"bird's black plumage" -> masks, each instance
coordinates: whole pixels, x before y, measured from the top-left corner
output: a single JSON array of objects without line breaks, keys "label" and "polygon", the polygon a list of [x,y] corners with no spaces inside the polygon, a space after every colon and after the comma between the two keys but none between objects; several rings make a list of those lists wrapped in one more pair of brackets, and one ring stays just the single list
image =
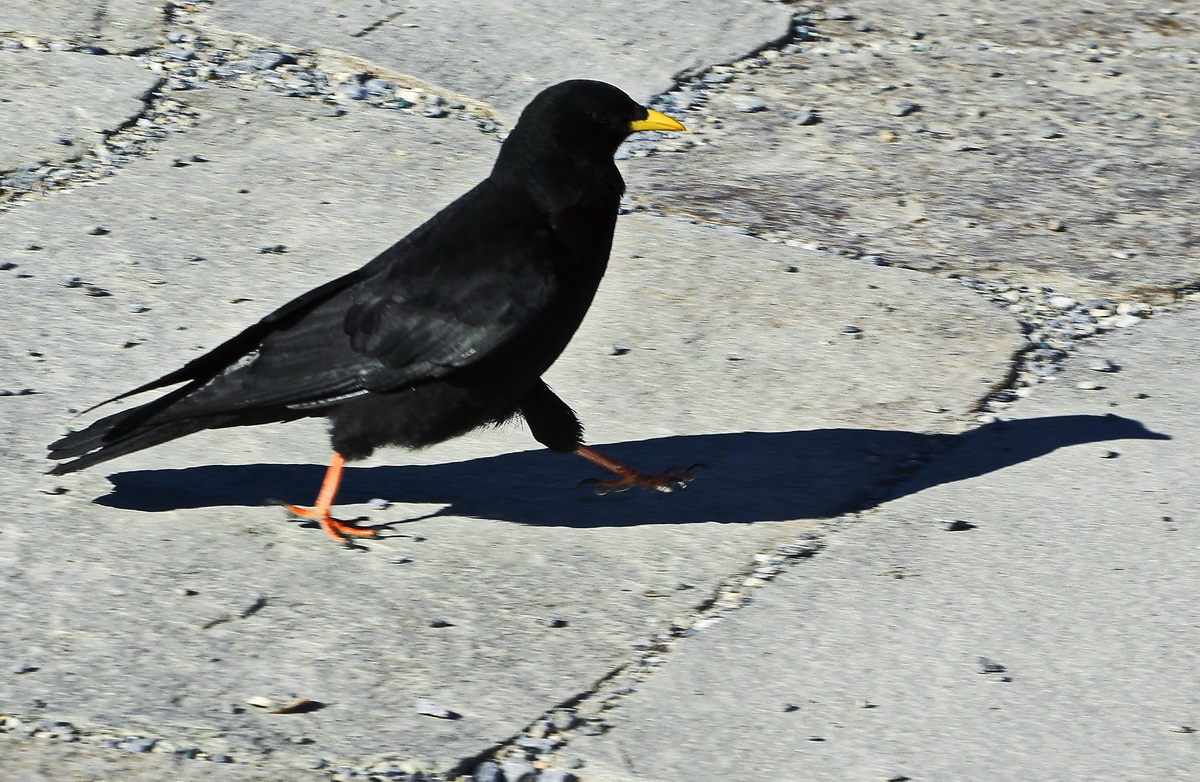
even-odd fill
[{"label": "bird's black plumage", "polygon": [[52,473],[66,473],[201,430],[328,416],[334,450],[348,459],[364,458],[381,446],[423,447],[521,413],[537,439],[558,452],[579,449],[583,429],[570,409],[539,379],[566,346],[588,309],[607,264],[623,183],[612,156],[625,136],[637,129],[682,129],[677,123],[642,107],[612,85],[577,79],[548,88],[531,101],[502,147],[489,177],[360,269],[303,294],[218,347],[177,370],[117,398],[178,384],[184,385],[151,402],[109,416],[50,445],[50,459],[75,459],[55,466]]}]

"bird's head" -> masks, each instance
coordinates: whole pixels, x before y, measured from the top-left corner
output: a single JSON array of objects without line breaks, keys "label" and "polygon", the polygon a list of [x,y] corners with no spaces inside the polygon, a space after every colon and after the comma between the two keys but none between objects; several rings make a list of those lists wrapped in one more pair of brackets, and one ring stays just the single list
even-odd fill
[{"label": "bird's head", "polygon": [[516,140],[520,143],[525,138],[551,139],[559,148],[590,157],[611,157],[621,142],[633,132],[647,130],[680,131],[685,129],[681,123],[659,112],[643,107],[618,88],[607,83],[590,80],[571,80],[549,87],[537,95],[524,110],[506,145]]}]

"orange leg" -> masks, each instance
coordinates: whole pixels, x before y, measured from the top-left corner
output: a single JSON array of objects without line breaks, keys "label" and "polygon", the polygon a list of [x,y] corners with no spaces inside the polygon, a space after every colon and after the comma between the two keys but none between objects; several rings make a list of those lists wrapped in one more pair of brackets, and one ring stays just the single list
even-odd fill
[{"label": "orange leg", "polygon": [[653,475],[640,472],[590,447],[581,445],[573,452],[619,475],[617,480],[605,481],[590,478],[579,485],[592,485],[597,494],[605,494],[611,492],[620,492],[635,487],[653,491],[670,492],[677,488],[684,488],[694,477],[695,470],[705,465],[695,464],[685,470],[679,471],[672,469]]},{"label": "orange leg", "polygon": [[331,537],[340,542],[345,542],[348,537],[375,537],[378,533],[374,530],[360,528],[333,518],[330,512],[338,490],[345,459],[340,453],[334,451],[314,506],[309,509],[283,503],[283,507],[296,516],[317,521],[325,532]]}]

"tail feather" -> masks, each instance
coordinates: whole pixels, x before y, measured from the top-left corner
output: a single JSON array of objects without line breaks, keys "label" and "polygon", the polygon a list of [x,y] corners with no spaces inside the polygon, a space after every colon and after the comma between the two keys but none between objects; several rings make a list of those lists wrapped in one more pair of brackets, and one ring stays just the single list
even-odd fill
[{"label": "tail feather", "polygon": [[134,428],[114,435],[114,430],[139,410],[133,409],[112,415],[94,423],[85,429],[68,435],[50,445],[49,459],[59,459],[78,458],[54,466],[48,474],[57,475],[69,473],[124,455],[172,440],[205,429],[219,427],[226,416],[208,416],[176,420]]},{"label": "tail feather", "polygon": [[111,440],[116,438],[114,430],[137,413],[137,408],[127,409],[96,421],[83,430],[71,432],[48,446],[50,452],[47,456],[52,459],[64,459],[78,456],[104,446],[106,439]]},{"label": "tail feather", "polygon": [[294,410],[284,407],[253,408],[189,415],[186,397],[195,389],[189,385],[140,406],[118,412],[96,421],[84,429],[69,434],[50,444],[48,458],[56,460],[75,459],[56,465],[48,473],[58,475],[72,472],[203,430],[284,422],[321,414],[321,410]]}]

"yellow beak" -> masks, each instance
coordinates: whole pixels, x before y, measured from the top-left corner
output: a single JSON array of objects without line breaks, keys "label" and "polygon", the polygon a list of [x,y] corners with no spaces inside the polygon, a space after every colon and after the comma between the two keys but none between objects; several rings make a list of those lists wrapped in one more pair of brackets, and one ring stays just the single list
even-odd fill
[{"label": "yellow beak", "polygon": [[649,130],[670,131],[682,131],[687,130],[681,123],[670,117],[657,111],[648,109],[648,115],[646,119],[631,122],[629,126],[632,132]]}]

